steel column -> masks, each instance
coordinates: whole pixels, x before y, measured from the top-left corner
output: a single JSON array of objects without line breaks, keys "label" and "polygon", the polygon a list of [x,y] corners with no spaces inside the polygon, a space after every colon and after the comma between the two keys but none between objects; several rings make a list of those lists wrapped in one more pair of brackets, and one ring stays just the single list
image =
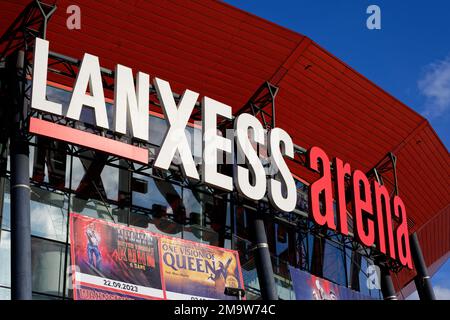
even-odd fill
[{"label": "steel column", "polygon": [[350,286],[353,290],[358,291],[360,291],[360,287],[359,274],[361,267],[361,262],[362,258],[360,254],[358,254],[356,250],[353,250],[350,259],[351,259],[350,276]]},{"label": "steel column", "polygon": [[257,216],[253,219],[253,224],[254,254],[256,267],[260,286],[261,294],[263,300],[278,300],[278,294],[276,288],[270,253],[269,250],[264,222],[257,212]]},{"label": "steel column", "polygon": [[388,267],[384,264],[377,264],[380,269],[380,284],[382,293],[384,300],[397,300],[397,296],[395,290],[390,272]]},{"label": "steel column", "polygon": [[11,184],[10,188],[11,198],[11,298],[14,300],[27,300],[32,299],[32,276],[31,251],[30,197],[29,168],[29,151],[28,142],[26,138],[26,124],[27,106],[24,102],[24,92],[25,80],[24,67],[25,61],[24,52],[20,51],[9,59],[10,90],[11,100],[9,107],[14,110],[10,147],[11,175]]},{"label": "steel column", "polygon": [[436,300],[435,294],[432,286],[431,281],[425,262],[420,245],[417,234],[413,233],[410,237],[410,243],[411,253],[414,264],[417,274],[414,279],[420,300]]}]

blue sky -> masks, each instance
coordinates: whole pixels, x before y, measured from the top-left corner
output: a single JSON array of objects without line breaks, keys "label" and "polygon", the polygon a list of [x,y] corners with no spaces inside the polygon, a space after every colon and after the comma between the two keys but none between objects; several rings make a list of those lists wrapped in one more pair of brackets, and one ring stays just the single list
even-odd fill
[{"label": "blue sky", "polygon": [[[450,1],[445,0],[415,1],[381,1],[347,0],[343,1],[327,0],[260,0],[256,1],[226,0],[224,1],[244,10],[310,37],[313,40],[413,109],[426,116],[448,149],[450,144],[450,27],[447,14],[450,10]],[[370,4],[377,4],[381,10],[381,30],[368,30],[365,22],[369,16],[365,11]]]},{"label": "blue sky", "polygon": [[[388,92],[428,119],[448,150],[450,143],[450,24],[447,16],[450,11],[450,0],[411,1],[353,0],[338,1],[334,0],[263,0],[253,1],[225,0],[228,3],[307,36],[351,66]],[[438,297],[450,299],[450,260],[432,278]],[[369,30],[366,26],[366,21],[369,16],[366,12],[368,5],[378,5],[381,10],[381,30]]]}]

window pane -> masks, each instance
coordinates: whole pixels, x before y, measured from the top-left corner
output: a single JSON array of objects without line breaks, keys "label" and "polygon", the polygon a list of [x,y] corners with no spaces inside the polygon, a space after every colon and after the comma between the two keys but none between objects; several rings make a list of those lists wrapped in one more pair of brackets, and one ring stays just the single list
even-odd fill
[{"label": "window pane", "polygon": [[152,232],[178,238],[182,238],[182,225],[178,224],[171,219],[165,217],[161,217],[156,211],[154,216],[152,213],[144,213],[132,212],[130,215],[130,226],[133,226],[146,229]]},{"label": "window pane", "polygon": [[249,240],[250,238],[250,212],[245,208],[241,206],[237,206],[234,221],[234,231],[237,236],[241,238]]},{"label": "window pane", "polygon": [[32,181],[39,183],[46,183],[57,189],[62,189],[69,186],[69,180],[70,158],[67,154],[67,143],[62,142],[43,137],[34,137],[36,146],[30,146],[30,164],[32,167],[30,172]]},{"label": "window pane", "polygon": [[191,225],[204,226],[204,214],[203,210],[202,201],[206,201],[206,194],[199,192],[195,192],[187,188],[183,188],[183,202],[186,212],[187,217]]},{"label": "window pane", "polygon": [[201,129],[190,127],[186,127],[185,131],[191,151],[192,156],[193,154],[194,162],[198,164],[202,162],[202,133]]},{"label": "window pane", "polygon": [[161,146],[162,143],[164,138],[167,131],[167,124],[165,119],[162,119],[155,116],[150,116],[149,123],[149,142],[154,145],[159,146]]},{"label": "window pane", "polygon": [[105,166],[101,172],[100,176],[101,178],[102,184],[106,194],[106,198],[108,199],[117,201],[118,199],[119,187],[118,189],[119,183],[119,173],[120,169],[115,167],[107,166]]},{"label": "window pane", "polygon": [[297,209],[303,212],[307,213],[309,212],[308,205],[308,186],[304,184],[300,181],[299,180],[295,180],[297,191],[297,200],[296,209]]},{"label": "window pane", "polygon": [[[60,241],[66,241],[67,219],[67,215],[68,199],[64,194],[56,192],[52,192],[35,187],[32,187],[30,197],[31,198],[30,205],[31,227],[32,235],[48,238]],[[2,223],[2,229],[10,230],[10,204],[9,181],[6,179]]]},{"label": "window pane", "polygon": [[212,196],[203,192],[195,191],[187,188],[183,188],[183,202],[186,209],[186,213],[190,225],[184,228],[183,238],[208,244],[223,247],[224,245],[225,230],[227,218],[227,214],[229,211],[229,207],[227,202],[221,198]]},{"label": "window pane", "polygon": [[11,285],[10,280],[11,276],[10,245],[10,232],[2,230],[1,232],[0,243],[0,285],[7,286],[9,287]]},{"label": "window pane", "polygon": [[219,246],[219,237],[217,233],[212,230],[204,227],[193,225],[191,226],[185,226],[183,229],[183,239],[189,240],[191,241],[204,243],[215,246]]},{"label": "window pane", "polygon": [[67,227],[67,221],[68,199],[63,193],[51,192],[38,188],[32,187],[30,209],[32,234],[38,236],[52,239],[64,242],[66,241]]},{"label": "window pane", "polygon": [[[117,201],[119,193],[119,175],[120,169],[114,166],[110,166],[106,165],[108,157],[106,155],[89,151],[83,152],[83,157],[73,157],[72,182],[71,188],[79,198],[90,198],[100,200],[105,200],[107,199]],[[115,165],[119,165],[119,161],[112,163]]]},{"label": "window pane", "polygon": [[5,179],[4,193],[3,204],[3,209],[1,223],[1,228],[4,229],[10,230],[10,200],[11,202],[10,193],[10,184],[8,179]]},{"label": "window pane", "polygon": [[119,221],[117,215],[117,207],[115,206],[99,200],[89,199],[84,199],[76,197],[73,197],[71,201],[71,212],[77,213],[92,217],[116,222]]},{"label": "window pane", "polygon": [[353,285],[357,286],[356,282],[354,285],[352,278],[352,268],[354,263],[357,263],[354,261],[352,261],[352,250],[346,246],[345,249],[345,258],[347,274],[347,286],[350,288],[354,289],[353,286]]},{"label": "window pane", "polygon": [[0,300],[11,300],[11,296],[10,289],[5,288],[1,288],[0,286]]},{"label": "window pane", "polygon": [[137,206],[149,210],[159,210],[162,215],[173,215],[173,213],[182,210],[181,193],[181,187],[162,180],[155,179],[145,176],[135,175],[133,176],[147,183],[147,192],[144,193],[132,191],[132,202],[133,206]]},{"label": "window pane", "polygon": [[33,293],[32,296],[32,300],[59,300],[63,299],[61,297],[57,297],[45,295]]},{"label": "window pane", "polygon": [[323,276],[327,279],[340,285],[347,286],[344,261],[344,254],[343,247],[326,239],[325,244],[324,260],[323,269]]},{"label": "window pane", "polygon": [[[66,114],[69,106],[71,96],[70,92],[62,89],[50,86],[47,86],[47,97],[49,100],[57,102],[62,104],[63,108],[62,109],[62,114]],[[96,125],[94,109],[86,107],[82,109],[80,116],[80,122],[86,123],[92,125]],[[110,129],[112,128],[113,122],[112,107],[110,104],[106,103],[107,116]]]},{"label": "window pane", "polygon": [[54,102],[62,104],[63,108],[62,110],[65,115],[67,112],[71,97],[71,92],[57,88],[51,86],[47,86],[47,90],[46,95],[47,93],[47,99]]},{"label": "window pane", "polygon": [[295,294],[293,290],[292,283],[290,280],[290,277],[288,269],[288,263],[280,259],[276,259],[272,256],[272,262],[274,266],[276,265],[278,270],[283,269],[281,270],[286,270],[286,274],[285,272],[283,277],[275,274],[275,284],[277,289],[278,297],[283,300],[295,300]]},{"label": "window pane", "polygon": [[41,239],[33,238],[32,241],[32,283],[33,291],[43,293],[62,296],[63,284],[65,274],[64,269],[65,246],[62,244]]},{"label": "window pane", "polygon": [[374,289],[369,289],[368,282],[368,272],[367,268],[371,265],[373,265],[373,262],[369,259],[365,257],[362,257],[361,261],[360,280],[360,292],[363,294],[376,298],[381,298],[381,294],[380,290]]},{"label": "window pane", "polygon": [[233,236],[233,249],[239,251],[239,257],[244,283],[246,290],[246,295],[247,299],[251,300],[255,300],[260,298],[259,292],[260,290],[259,282],[254,258],[254,251],[251,250],[252,244],[248,241],[235,236]]},{"label": "window pane", "polygon": [[[148,222],[148,229],[152,231],[171,235],[176,237],[181,236],[182,228],[182,224],[186,223],[186,212],[182,200],[181,187],[162,180],[154,179],[146,176],[134,175],[134,177],[148,184],[145,192],[132,191],[132,203],[136,210],[150,215],[146,218],[132,215],[132,219],[139,219],[135,222],[139,222],[138,226],[146,228]],[[142,225],[142,219],[150,219]],[[134,220],[130,220],[130,224],[135,225]]]}]

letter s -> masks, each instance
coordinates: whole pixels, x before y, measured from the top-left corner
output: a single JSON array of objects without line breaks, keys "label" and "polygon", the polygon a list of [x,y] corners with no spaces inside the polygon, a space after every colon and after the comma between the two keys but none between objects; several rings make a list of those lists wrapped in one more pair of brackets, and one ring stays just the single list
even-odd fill
[{"label": "letter s", "polygon": [[[249,129],[252,129],[253,135],[253,140],[260,145],[265,145],[265,139],[264,130],[258,119],[251,115],[244,112],[235,119],[236,145],[239,156],[246,159],[246,162],[249,169],[242,166],[237,165],[237,178],[236,185],[237,189],[249,199],[257,201],[264,197],[266,190],[266,177],[264,168],[249,138]],[[251,175],[253,178],[253,186],[251,183]]]},{"label": "letter s", "polygon": [[297,202],[297,195],[295,182],[289,169],[282,155],[284,155],[291,159],[294,159],[294,146],[291,138],[287,132],[279,128],[275,128],[270,131],[268,138],[268,146],[270,154],[271,165],[275,166],[281,179],[285,183],[286,192],[283,192],[282,184],[280,181],[270,178],[268,185],[268,193],[271,204],[277,209],[281,211],[290,212],[294,210]]}]

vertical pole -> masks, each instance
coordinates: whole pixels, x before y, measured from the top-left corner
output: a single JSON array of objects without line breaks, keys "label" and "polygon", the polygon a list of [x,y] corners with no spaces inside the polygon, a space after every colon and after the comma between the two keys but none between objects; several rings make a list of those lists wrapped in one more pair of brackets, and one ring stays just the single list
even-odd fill
[{"label": "vertical pole", "polygon": [[254,253],[257,272],[260,286],[261,294],[263,300],[278,300],[278,294],[276,288],[272,265],[271,258],[268,245],[267,240],[266,232],[263,219],[260,216],[260,212],[257,212],[257,216],[253,220],[254,242]]},{"label": "vertical pole", "polygon": [[362,258],[360,254],[358,254],[356,250],[353,250],[351,255],[350,278],[350,286],[353,290],[358,291],[360,291],[360,287],[359,274],[361,267],[361,262]]},{"label": "vertical pole", "polygon": [[417,274],[414,279],[420,300],[436,300],[435,294],[432,286],[431,281],[425,262],[420,245],[417,234],[415,233],[410,236],[411,254]]},{"label": "vertical pole", "polygon": [[378,265],[380,269],[380,284],[382,293],[384,300],[397,300],[397,296],[395,290],[390,272],[388,267],[383,263],[382,264],[378,264]]},{"label": "vertical pole", "polygon": [[26,138],[25,117],[27,112],[23,94],[24,92],[25,79],[24,74],[25,70],[24,66],[25,60],[24,52],[20,51],[17,55],[14,55],[15,59],[10,59],[10,74],[12,102],[10,107],[14,108],[14,112],[13,127],[11,139],[11,152],[10,156],[11,166],[11,270],[11,296],[13,300],[28,300],[32,299],[32,280],[31,249],[30,201],[29,166],[29,155],[28,142]]},{"label": "vertical pole", "polygon": [[0,174],[0,242],[1,240],[1,228],[3,221],[3,207],[4,203],[5,185],[5,178],[3,177],[1,171]]},{"label": "vertical pole", "polygon": [[312,263],[311,268],[311,272],[315,275],[321,277],[323,277],[323,268],[324,257],[325,249],[324,251],[325,244],[325,240],[322,238],[314,235],[313,242]]},{"label": "vertical pole", "polygon": [[130,212],[132,192],[131,190],[132,188],[131,184],[132,180],[132,175],[131,171],[127,170],[128,166],[127,162],[122,159],[119,162],[120,169],[119,170],[118,195],[118,222],[125,223],[129,226],[131,222],[130,219]]}]

